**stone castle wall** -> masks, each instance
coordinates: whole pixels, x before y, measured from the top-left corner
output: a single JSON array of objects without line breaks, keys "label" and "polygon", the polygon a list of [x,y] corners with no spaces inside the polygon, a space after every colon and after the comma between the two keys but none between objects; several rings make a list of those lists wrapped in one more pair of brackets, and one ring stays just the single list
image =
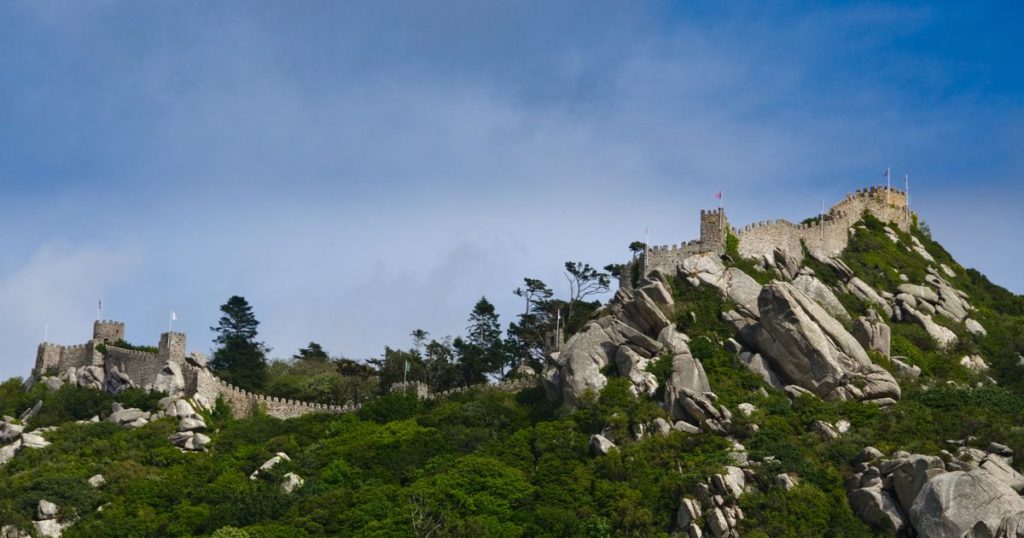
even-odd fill
[{"label": "stone castle wall", "polygon": [[121,322],[109,320],[98,320],[94,322],[93,335],[93,340],[101,341],[108,344],[117,342],[125,339],[125,324]]},{"label": "stone castle wall", "polygon": [[656,269],[671,274],[684,259],[698,253],[713,252],[721,254],[725,251],[725,229],[739,238],[738,250],[741,256],[773,263],[775,249],[781,250],[794,259],[802,260],[804,256],[803,245],[815,256],[832,257],[839,255],[848,245],[850,227],[859,220],[864,212],[869,212],[884,222],[894,223],[905,232],[909,229],[913,214],[908,211],[906,193],[900,190],[883,187],[872,187],[849,194],[826,213],[821,220],[806,224],[797,224],[783,219],[755,223],[736,230],[730,226],[724,212],[720,209],[701,212],[701,238],[677,245],[649,247],[639,260],[644,275]]},{"label": "stone castle wall", "polygon": [[115,367],[130,378],[135,386],[142,388],[153,385],[159,373],[162,369],[166,361],[156,354],[144,351],[126,349],[108,345],[104,361],[104,368],[107,373]]},{"label": "stone castle wall", "polygon": [[[185,383],[184,395],[189,398],[201,396],[211,403],[222,397],[231,407],[236,417],[245,417],[258,407],[274,418],[287,419],[314,413],[344,413],[358,411],[359,404],[329,405],[261,395],[233,386],[206,369],[196,367],[185,359],[185,333],[172,333],[162,334],[157,353],[128,349],[107,343],[105,355],[96,349],[101,340],[95,339],[86,344],[74,346],[64,346],[48,343],[39,344],[33,378],[55,373],[59,375],[71,367],[78,368],[91,365],[102,366],[107,374],[116,368],[130,378],[135,386],[142,388],[152,386],[168,361],[176,362],[181,369]],[[534,381],[510,381],[491,387],[497,390],[517,390],[533,385]],[[464,392],[468,387],[426,396],[429,399]],[[107,337],[116,336],[118,341],[124,338],[124,324],[120,324],[120,333],[103,332]],[[116,322],[104,322],[106,327],[116,327]]]},{"label": "stone castle wall", "polygon": [[739,253],[746,258],[773,260],[773,250],[778,248],[794,259],[803,260],[802,242],[812,254],[822,257],[833,257],[838,255],[848,246],[849,230],[867,211],[885,222],[894,223],[906,232],[909,228],[905,192],[894,190],[888,193],[885,187],[874,187],[852,193],[830,209],[821,220],[806,224],[796,224],[785,220],[757,223],[738,230],[734,232],[739,239]]}]

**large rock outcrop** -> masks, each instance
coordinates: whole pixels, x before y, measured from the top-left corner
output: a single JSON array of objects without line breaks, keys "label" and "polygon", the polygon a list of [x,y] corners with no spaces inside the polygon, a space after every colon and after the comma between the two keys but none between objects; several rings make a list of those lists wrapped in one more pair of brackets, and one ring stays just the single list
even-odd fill
[{"label": "large rock outcrop", "polygon": [[842,321],[849,321],[850,317],[848,312],[830,288],[813,276],[805,274],[801,274],[793,280],[793,285],[824,308],[830,315]]},{"label": "large rock outcrop", "polygon": [[891,357],[891,329],[885,322],[880,319],[875,310],[869,309],[867,317],[861,317],[854,321],[852,328],[852,334],[863,347],[867,350],[876,351],[887,357]]},{"label": "large rock outcrop", "polygon": [[785,383],[798,385],[824,398],[869,400],[900,399],[900,387],[892,376],[881,367],[873,364],[862,346],[850,333],[819,304],[789,283],[775,281],[765,286],[758,299],[761,321],[750,328],[746,335],[766,357],[773,370]]},{"label": "large rock outcrop", "polygon": [[715,253],[704,253],[691,256],[682,261],[679,268],[680,274],[689,280],[691,284],[697,285],[704,283],[717,288],[723,295],[736,303],[741,310],[749,317],[758,317],[758,296],[762,287],[759,283],[741,270],[733,267],[726,267],[720,258]]},{"label": "large rock outcrop", "polygon": [[676,340],[682,341],[685,347],[685,335],[667,335],[665,344],[658,340],[665,331],[674,331],[662,309],[672,305],[672,298],[666,285],[659,278],[651,278],[635,291],[618,290],[604,316],[587,323],[581,331],[571,337],[543,374],[544,383],[549,396],[561,394],[567,406],[573,407],[581,396],[588,391],[598,393],[608,381],[602,370],[613,364],[620,375],[629,379],[635,394],[653,395],[659,385],[654,375],[646,371],[650,361]]},{"label": "large rock outcrop", "polygon": [[1012,488],[981,469],[966,472],[958,471],[944,473],[928,481],[917,496],[909,512],[910,519],[919,536],[938,537],[960,537],[970,532],[969,536],[994,536],[1005,518],[1024,512],[1024,500]]}]

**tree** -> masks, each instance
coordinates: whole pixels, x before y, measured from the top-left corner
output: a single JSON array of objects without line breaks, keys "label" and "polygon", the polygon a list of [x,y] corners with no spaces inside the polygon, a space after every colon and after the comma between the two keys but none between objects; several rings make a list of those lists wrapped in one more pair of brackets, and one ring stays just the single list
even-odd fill
[{"label": "tree", "polygon": [[243,296],[233,296],[219,308],[223,314],[217,327],[210,327],[217,335],[214,340],[220,347],[216,349],[210,362],[210,368],[226,381],[246,390],[257,390],[265,384],[267,363],[265,355],[266,349],[264,345],[256,340],[258,323],[253,313],[252,308]]},{"label": "tree", "polygon": [[639,241],[633,241],[628,247],[632,254],[634,258],[640,253],[646,251],[647,247],[646,243]]},{"label": "tree", "polygon": [[575,321],[573,317],[577,303],[582,303],[586,297],[609,291],[610,279],[607,273],[599,272],[588,264],[580,262],[565,262],[565,276],[570,286],[570,297],[568,309],[568,317],[570,321]]},{"label": "tree", "polygon": [[259,321],[255,318],[251,306],[245,298],[237,295],[229,298],[227,302],[220,307],[222,314],[218,326],[210,329],[218,334],[214,339],[215,343],[223,345],[230,339],[239,339],[251,342],[262,346],[262,344],[255,341]]},{"label": "tree", "polygon": [[555,332],[554,321],[557,311],[553,306],[553,292],[547,285],[538,279],[524,278],[525,286],[514,290],[514,294],[524,299],[524,313],[520,315],[518,322],[510,323],[508,330],[507,348],[514,368],[524,361],[535,367],[539,366],[548,347],[550,338]]},{"label": "tree", "polygon": [[417,353],[421,353],[424,345],[429,334],[428,332],[422,329],[415,329],[409,334],[413,338],[414,348]]},{"label": "tree", "polygon": [[301,360],[309,360],[313,361],[326,362],[330,360],[328,353],[324,350],[320,344],[311,341],[306,348],[301,348],[297,354],[293,355],[292,359]]},{"label": "tree", "polygon": [[459,366],[463,384],[468,385],[485,381],[487,373],[502,372],[507,363],[507,355],[504,343],[501,337],[501,329],[498,316],[493,305],[483,296],[475,305],[469,317],[469,324],[466,338],[457,338],[452,344],[459,358]]}]

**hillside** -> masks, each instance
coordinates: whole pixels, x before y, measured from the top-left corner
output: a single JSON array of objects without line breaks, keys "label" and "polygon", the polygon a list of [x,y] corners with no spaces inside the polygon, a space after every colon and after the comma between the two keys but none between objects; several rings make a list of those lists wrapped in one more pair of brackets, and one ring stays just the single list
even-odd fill
[{"label": "hillside", "polygon": [[505,379],[454,391],[438,390],[426,367],[421,380],[433,393],[389,392],[389,362],[379,366],[379,395],[343,405],[319,405],[288,394],[260,395],[232,386],[170,335],[156,348],[141,351],[96,340],[69,376],[67,352],[44,346],[28,383],[15,378],[0,385],[0,537],[45,533],[67,536],[590,536],[850,536],[1024,536],[1024,478],[1012,458],[1024,445],[1024,300],[956,262],[906,206],[902,193],[868,190],[844,201],[815,223],[769,223],[734,230],[720,211],[703,214],[701,239],[678,247],[639,248],[628,263],[615,267],[621,286],[609,302],[595,309],[576,304],[576,314],[541,359],[501,371]]}]

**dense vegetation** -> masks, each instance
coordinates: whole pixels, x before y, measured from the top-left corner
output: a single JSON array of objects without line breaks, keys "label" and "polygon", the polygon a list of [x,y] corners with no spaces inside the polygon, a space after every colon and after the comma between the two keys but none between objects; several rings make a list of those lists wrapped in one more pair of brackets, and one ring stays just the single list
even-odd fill
[{"label": "dense vegetation", "polygon": [[[368,400],[356,415],[315,415],[284,421],[260,415],[233,420],[222,402],[206,418],[214,440],[208,453],[181,453],[166,440],[176,425],[167,418],[130,431],[108,423],[73,423],[109,411],[113,396],[68,385],[52,393],[40,385],[26,393],[17,379],[0,385],[0,413],[15,416],[42,399],[42,411],[32,426],[61,425],[46,437],[54,444],[45,450],[26,450],[0,470],[0,520],[26,527],[40,497],[59,504],[64,519],[80,518],[65,536],[668,536],[680,501],[700,481],[729,464],[730,442],[713,434],[650,436],[631,441],[633,431],[666,412],[655,402],[631,397],[627,380],[615,378],[570,414],[535,388],[511,394],[484,387],[439,400],[424,401],[385,389],[405,377],[439,388],[469,384],[511,372],[515,364],[537,364],[544,349],[544,335],[565,315],[569,334],[593,313],[585,295],[591,268],[573,267],[585,279],[569,301],[558,302],[544,283],[529,279],[515,293],[524,299],[524,311],[502,336],[493,307],[483,299],[473,308],[466,338],[431,340],[425,331],[414,331],[411,350],[390,349],[372,364],[332,358],[314,342],[287,361],[269,363],[263,389],[287,397],[326,401],[342,398]],[[916,224],[911,231],[933,257],[956,272],[949,282],[968,293],[988,336],[969,335],[960,324],[937,318],[960,337],[955,349],[941,351],[916,324],[892,322],[894,352],[924,371],[920,379],[900,378],[904,399],[886,410],[855,402],[827,402],[809,396],[792,400],[740,366],[723,344],[732,334],[719,315],[735,306],[707,285],[697,288],[675,278],[673,322],[690,337],[691,351],[702,363],[720,403],[733,411],[736,436],[756,462],[757,488],[740,498],[743,537],[873,536],[877,533],[851,514],[843,487],[853,456],[865,446],[936,454],[948,440],[976,436],[979,445],[994,440],[1024,452],[1024,371],[1018,354],[1024,351],[1024,300],[958,264]],[[896,230],[900,244],[887,239],[883,224],[867,215],[842,260],[874,288],[893,292],[905,274],[911,282],[922,282],[928,263],[908,246],[911,235]],[[604,431],[619,441],[620,449],[600,458],[589,454],[588,436]],[[778,275],[741,256],[730,243],[729,261],[762,281]],[[813,422],[849,420],[850,432],[830,441],[811,428]],[[153,409],[159,396],[130,390],[117,398],[127,405]],[[805,262],[824,283],[837,287],[841,277],[828,265],[808,258]],[[248,474],[281,450],[292,459],[251,481]],[[977,352],[993,366],[980,375],[963,368],[958,359]],[[287,471],[305,477],[305,485],[289,496],[278,485]],[[865,315],[869,306],[847,293],[838,296],[853,315]],[[788,491],[775,485],[773,478],[784,471],[800,477],[800,485]],[[664,356],[649,368],[663,384],[671,372],[671,359]],[[94,490],[85,480],[101,472],[108,485]],[[741,401],[757,406],[750,418],[735,411]],[[889,360],[877,355],[872,358],[891,370]]]}]

